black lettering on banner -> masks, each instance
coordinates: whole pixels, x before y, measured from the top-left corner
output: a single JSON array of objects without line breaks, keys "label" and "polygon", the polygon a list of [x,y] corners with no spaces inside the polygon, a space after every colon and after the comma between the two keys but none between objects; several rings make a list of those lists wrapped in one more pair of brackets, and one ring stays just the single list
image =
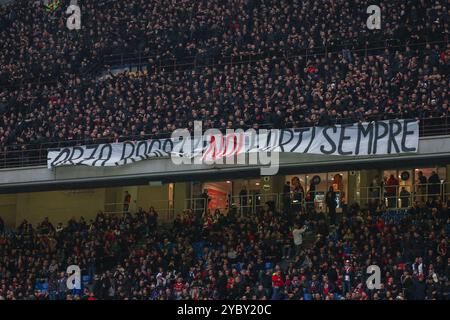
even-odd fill
[{"label": "black lettering on banner", "polygon": [[151,153],[156,157],[163,157],[163,155],[161,151],[160,150],[156,150]]},{"label": "black lettering on banner", "polygon": [[344,124],[339,128],[341,129],[338,147],[338,153],[341,155],[350,155],[354,152],[350,151],[348,151],[344,152],[342,148],[343,148],[343,145],[344,141],[352,139],[351,138],[351,136],[345,136],[345,129],[351,127],[353,127],[353,124]]},{"label": "black lettering on banner", "polygon": [[[294,129],[284,129],[274,132],[269,130],[264,142],[264,137],[260,135],[261,140],[256,138],[254,134],[247,134],[243,135],[244,143],[244,152],[250,152],[254,147],[267,149],[271,148],[274,142],[280,152],[311,153],[311,147],[316,154],[318,143],[320,153],[328,155],[333,154],[345,155],[374,154],[380,153],[395,154],[409,152],[417,152],[418,124],[416,120],[390,120],[386,121],[363,123],[358,123],[355,128],[349,124],[339,126],[317,127]],[[191,141],[182,141],[191,137],[189,134],[186,138],[182,136],[174,140],[170,138],[133,142],[129,141],[119,144],[108,144],[71,147],[49,150],[49,156],[47,160],[49,168],[65,165],[77,165],[102,166],[109,165],[109,161],[118,166],[155,157],[168,157],[175,149],[182,154],[190,155],[198,151]],[[237,136],[228,134],[225,139],[225,148],[223,155],[228,157],[227,149],[233,147],[233,154],[240,154],[240,149],[236,151]],[[194,144],[203,144],[203,150],[211,148],[210,142],[199,138]],[[303,151],[299,150],[302,144],[307,146]],[[121,158],[117,160],[119,152],[122,147]],[[345,143],[349,150],[342,150]],[[228,138],[233,138],[231,145]],[[181,147],[180,152],[177,147]],[[410,142],[413,146],[409,147]]]},{"label": "black lettering on banner", "polygon": [[[163,148],[162,148],[164,152],[166,152],[167,155],[171,153],[173,149],[173,141],[169,138],[165,140],[163,144]],[[167,146],[169,145],[170,146],[169,150],[167,150]]]},{"label": "black lettering on banner", "polygon": [[[121,159],[114,164],[119,165],[120,165],[119,163],[123,161],[123,164],[126,165],[128,160],[129,159],[130,159],[132,163],[136,161],[131,157],[133,157],[135,148],[135,144],[132,142],[127,141],[122,144],[122,152]],[[128,144],[130,147],[131,145],[131,151],[127,156],[126,153]]]},{"label": "black lettering on banner", "polygon": [[[185,144],[187,143],[190,138],[191,137],[186,137],[186,140],[184,136],[179,136],[178,138],[175,142],[177,148],[175,149],[178,150],[178,156],[182,157],[183,156],[185,152],[184,147],[185,149]],[[187,151],[189,152],[193,152],[193,150],[189,150]],[[192,149],[192,147],[190,148]]]},{"label": "black lettering on banner", "polygon": [[[93,162],[93,166],[95,166],[97,162],[103,160],[103,161],[100,166],[105,166],[106,162],[109,161],[112,155],[112,148],[111,144],[103,144],[105,145],[101,145],[100,154],[98,158]],[[107,158],[103,158],[105,148],[106,149],[108,149]]]},{"label": "black lettering on banner", "polygon": [[308,153],[309,150],[314,140],[315,136],[316,127],[312,127],[312,132],[310,141],[307,147],[304,151],[303,153]]},{"label": "black lettering on banner", "polygon": [[[81,147],[73,147],[72,150],[72,154],[70,156],[69,160],[70,164],[75,165],[79,163],[75,162],[74,161],[82,158],[84,154],[84,149]],[[76,150],[80,151],[80,155],[76,158],[74,158],[75,152]]]},{"label": "black lettering on banner", "polygon": [[296,130],[297,133],[298,131],[298,139],[296,143],[292,149],[288,152],[293,152],[299,147],[302,142],[303,138],[303,132],[309,131],[309,129],[307,128],[301,128]]},{"label": "black lettering on banner", "polygon": [[409,131],[407,130],[408,126],[408,124],[412,123],[416,123],[416,120],[412,120],[410,119],[408,120],[404,120],[403,123],[403,133],[401,147],[403,152],[417,152],[416,147],[410,148],[406,147],[406,142],[408,134],[409,135],[414,135],[414,131]]},{"label": "black lettering on banner", "polygon": [[336,145],[334,141],[332,140],[328,134],[328,130],[331,129],[332,129],[334,134],[335,132],[336,134],[337,130],[336,126],[331,126],[323,129],[322,133],[325,138],[329,143],[331,147],[331,150],[325,150],[324,145],[321,145],[320,150],[323,154],[333,154],[336,150]]},{"label": "black lettering on banner", "polygon": [[266,145],[264,149],[268,151],[269,152],[273,151],[274,148],[278,147],[277,141],[278,143],[279,139],[277,136],[278,130],[274,130],[270,129],[272,130],[268,130],[268,133],[266,141]]},{"label": "black lettering on banner", "polygon": [[[387,136],[389,131],[388,124],[384,122],[376,122],[375,125],[375,137],[373,147],[373,154],[376,155],[377,153],[377,151],[378,141],[382,139]],[[383,127],[384,131],[382,134],[379,134],[379,128],[382,127]]]},{"label": "black lettering on banner", "polygon": [[266,144],[264,148],[264,149],[269,148],[270,144],[270,142],[272,134],[272,130],[268,130],[268,132],[266,140]]},{"label": "black lettering on banner", "polygon": [[179,149],[179,153],[178,156],[180,156],[184,155],[184,149],[187,138],[186,141],[183,136],[179,136],[177,141],[176,142],[177,149]]},{"label": "black lettering on banner", "polygon": [[[72,148],[72,151],[70,156],[68,160],[69,164],[73,165],[77,165],[79,163],[74,162],[74,161],[79,159],[83,157],[84,153],[84,149],[81,147],[76,146]],[[80,153],[78,157],[74,158],[74,155],[76,151],[80,151]]]},{"label": "black lettering on banner", "polygon": [[161,141],[159,140],[151,140],[150,145],[149,143],[149,147],[146,153],[149,154],[153,151],[153,148],[155,144],[158,144],[157,148],[158,149],[156,150],[161,149]]},{"label": "black lettering on banner", "polygon": [[[136,157],[138,157],[142,160],[148,159],[148,154],[147,152],[148,142],[145,140],[138,142],[136,149]],[[143,154],[141,155],[140,151],[142,146],[144,146]]]},{"label": "black lettering on banner", "polygon": [[84,147],[86,152],[88,150],[93,150],[93,151],[88,158],[84,158],[83,160],[79,162],[79,165],[84,165],[84,163],[83,162],[95,159],[95,155],[97,151],[100,146],[101,145],[91,145],[93,146],[88,146]]},{"label": "black lettering on banner", "polygon": [[361,136],[364,138],[368,136],[369,136],[368,146],[367,150],[367,154],[371,155],[372,151],[372,146],[374,131],[374,124],[375,123],[371,122],[367,124],[366,129],[365,127],[362,123],[358,123],[357,134],[357,139],[356,144],[355,155],[359,155],[360,150]]},{"label": "black lettering on banner", "polygon": [[[400,134],[402,130],[402,126],[400,122],[397,120],[390,120],[389,123],[389,128],[388,147],[388,151],[386,151],[390,154],[392,149],[392,145],[394,145],[395,151],[395,153],[400,153],[400,150],[396,141],[395,137]],[[394,126],[396,126],[397,127],[395,131],[394,130]]]},{"label": "black lettering on banner", "polygon": [[202,151],[203,155],[208,152],[209,148],[210,148],[209,145],[210,142],[205,139],[203,139],[202,142]]},{"label": "black lettering on banner", "polygon": [[[282,129],[281,132],[279,142],[280,152],[284,152],[284,145],[286,145],[290,143],[293,140],[294,134],[291,129]],[[285,133],[289,133],[290,135],[289,139],[285,142],[283,142],[283,139],[285,135]]]},{"label": "black lettering on banner", "polygon": [[[69,148],[66,148],[62,149],[52,162],[51,164],[52,168],[53,166],[57,166],[62,164],[70,157],[71,153],[70,149]],[[64,156],[65,156],[63,160],[59,160]]]}]

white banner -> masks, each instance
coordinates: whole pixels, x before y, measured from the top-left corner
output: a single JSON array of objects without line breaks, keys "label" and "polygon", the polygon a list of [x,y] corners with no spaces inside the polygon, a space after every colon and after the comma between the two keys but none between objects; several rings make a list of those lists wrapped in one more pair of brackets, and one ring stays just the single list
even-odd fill
[{"label": "white banner", "polygon": [[199,155],[204,159],[216,159],[244,153],[259,151],[304,153],[330,155],[357,156],[409,153],[418,151],[419,129],[418,120],[389,120],[379,122],[361,123],[312,128],[259,130],[259,133],[251,129],[245,131],[241,130],[228,131],[223,135],[217,130],[209,130],[205,133],[194,132],[193,137],[186,129],[184,134],[174,133],[171,138],[154,140],[131,141],[120,143],[111,143],[88,146],[69,147],[49,150],[48,157],[48,169],[58,166],[73,165],[100,166],[120,166],[151,158],[174,156],[186,158],[195,157]]}]

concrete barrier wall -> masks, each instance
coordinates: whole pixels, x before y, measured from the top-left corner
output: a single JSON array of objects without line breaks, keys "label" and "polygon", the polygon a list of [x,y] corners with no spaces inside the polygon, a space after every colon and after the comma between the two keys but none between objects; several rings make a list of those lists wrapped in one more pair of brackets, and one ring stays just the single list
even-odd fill
[{"label": "concrete barrier wall", "polygon": [[[128,210],[133,213],[141,206],[146,212],[152,205],[158,213],[160,221],[168,221],[173,218],[173,199],[169,193],[169,185],[165,184],[160,186],[140,186],[109,188],[81,189],[57,191],[19,193],[15,194],[0,194],[0,216],[7,227],[13,228],[18,226],[25,219],[36,227],[46,216],[55,226],[60,222],[65,223],[72,218],[78,219],[82,216],[87,221],[94,219],[99,211],[115,215],[121,215],[123,211],[123,203],[126,190],[131,196],[131,203]],[[175,200],[181,205],[176,208],[180,213],[183,209],[184,201],[187,196],[185,183],[180,183],[173,186],[178,196]]]},{"label": "concrete barrier wall", "polygon": [[19,225],[25,219],[36,227],[46,216],[55,225],[60,222],[66,222],[73,217],[78,217],[82,216],[88,221],[94,218],[97,212],[104,209],[105,197],[105,189],[85,189],[81,190],[70,190],[62,191],[38,192],[0,195],[0,216],[8,227],[14,227]]}]

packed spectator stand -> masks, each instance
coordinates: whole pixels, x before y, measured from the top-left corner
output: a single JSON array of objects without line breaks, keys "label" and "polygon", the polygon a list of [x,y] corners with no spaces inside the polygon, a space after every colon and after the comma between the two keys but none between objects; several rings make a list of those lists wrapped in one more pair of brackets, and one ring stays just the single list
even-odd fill
[{"label": "packed spectator stand", "polygon": [[[448,123],[448,65],[449,57],[448,34],[448,4],[444,1],[396,1],[381,4],[383,26],[382,30],[368,30],[366,25],[368,1],[258,1],[254,0],[228,1],[82,1],[83,28],[77,32],[65,28],[65,9],[70,1],[62,1],[58,9],[50,13],[44,11],[38,2],[19,0],[0,8],[0,153],[5,165],[26,165],[35,159],[46,159],[46,149],[63,145],[85,144],[168,135],[176,128],[192,128],[194,120],[203,120],[204,127],[227,128],[298,127],[397,118],[418,118],[439,128]],[[113,72],[115,67],[135,66],[136,72]]]},{"label": "packed spectator stand", "polygon": [[[259,300],[270,299],[293,300],[396,300],[449,299],[450,281],[450,258],[448,250],[450,231],[449,205],[432,199],[426,203],[416,203],[398,219],[392,219],[383,211],[368,211],[355,204],[339,215],[336,225],[330,225],[325,213],[287,211],[275,212],[268,208],[242,216],[231,210],[226,214],[219,212],[185,212],[177,216],[172,225],[161,225],[154,210],[114,215],[98,214],[94,221],[85,221],[82,217],[54,227],[48,219],[34,227],[25,220],[16,230],[9,229],[0,223],[0,299],[54,300],[59,299],[126,299],[149,300],[214,299]],[[80,266],[82,274],[82,289],[68,290],[66,284],[67,280],[66,267],[74,264]],[[370,290],[366,285],[366,268],[373,263],[381,268],[381,289]]]}]

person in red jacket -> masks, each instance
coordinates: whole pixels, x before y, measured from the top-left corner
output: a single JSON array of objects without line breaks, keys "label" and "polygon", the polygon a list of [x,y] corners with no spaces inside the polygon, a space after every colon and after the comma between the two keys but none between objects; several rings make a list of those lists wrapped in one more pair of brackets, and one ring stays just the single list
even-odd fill
[{"label": "person in red jacket", "polygon": [[97,300],[97,297],[96,299],[93,292],[90,292],[88,297],[87,300],[89,301],[93,301]]},{"label": "person in red jacket", "polygon": [[175,294],[178,298],[181,295],[185,287],[183,283],[183,281],[181,277],[179,277],[173,287],[175,292]]},{"label": "person in red jacket", "polygon": [[280,270],[277,270],[272,276],[272,290],[273,288],[272,296],[272,300],[278,300],[281,289],[284,285],[284,281],[282,279],[282,275]]}]

